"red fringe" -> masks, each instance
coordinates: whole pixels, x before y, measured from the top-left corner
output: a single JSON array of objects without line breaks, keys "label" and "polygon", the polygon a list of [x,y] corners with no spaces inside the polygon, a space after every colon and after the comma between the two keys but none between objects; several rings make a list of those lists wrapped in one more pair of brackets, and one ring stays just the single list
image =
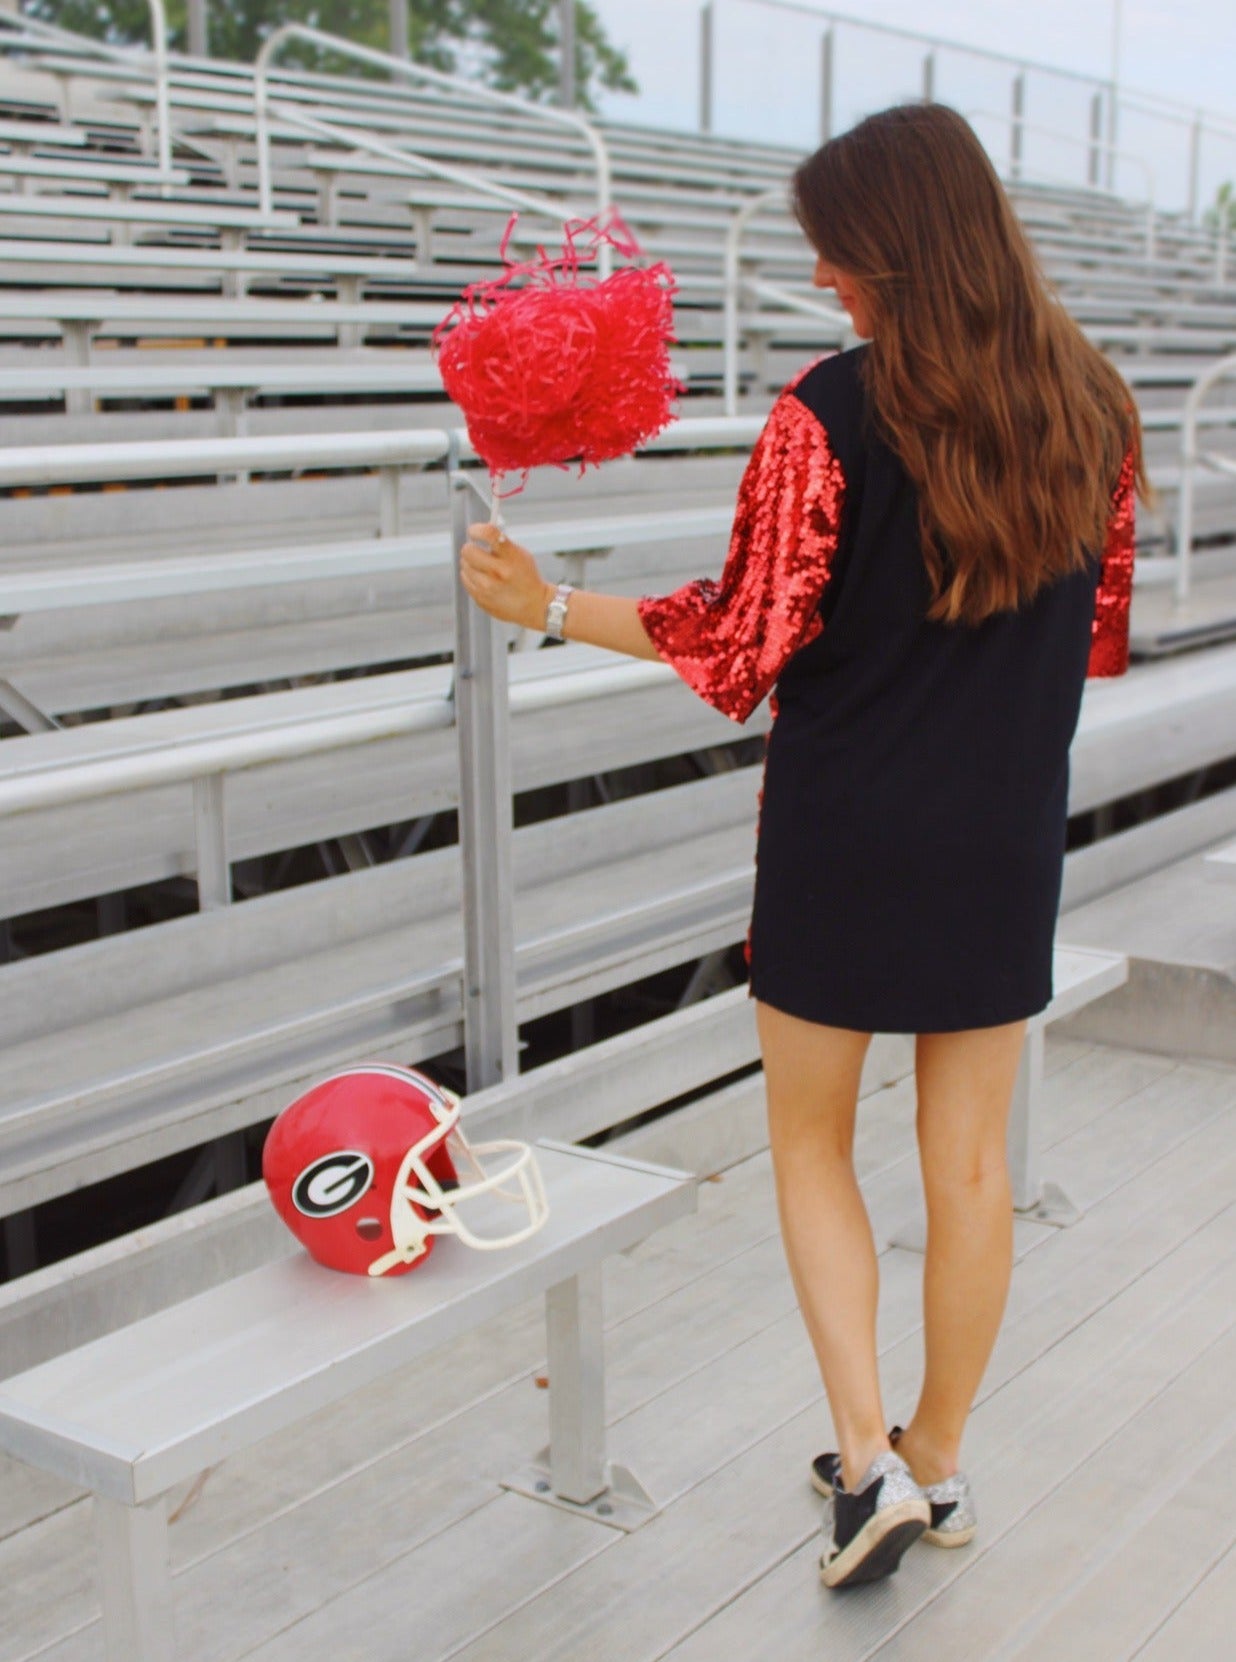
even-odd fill
[{"label": "red fringe", "polygon": [[678,285],[667,263],[622,267],[601,283],[581,272],[605,241],[626,258],[639,256],[639,244],[615,210],[602,223],[598,218],[565,222],[562,254],[552,257],[540,246],[535,259],[517,263],[506,256],[518,214],[512,214],[501,241],[502,275],[470,284],[431,336],[446,390],[465,415],[469,436],[495,481],[506,472],[519,472],[521,480],[507,495],[522,489],[531,468],[545,464],[586,467],[627,454],[665,428],[673,418],[673,400],[685,389],[671,372],[668,349],[673,340],[673,299]]}]

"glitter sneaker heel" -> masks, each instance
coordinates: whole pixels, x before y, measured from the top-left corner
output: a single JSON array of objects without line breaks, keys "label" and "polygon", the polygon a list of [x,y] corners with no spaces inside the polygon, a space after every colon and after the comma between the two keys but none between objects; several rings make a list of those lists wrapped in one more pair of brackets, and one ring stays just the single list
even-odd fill
[{"label": "glitter sneaker heel", "polygon": [[[921,1537],[930,1544],[943,1547],[960,1547],[972,1540],[977,1530],[977,1514],[971,1487],[965,1473],[960,1471],[934,1484],[919,1486],[931,1507],[931,1520]],[[811,1480],[817,1492],[827,1497],[833,1496],[840,1468],[840,1454],[834,1450],[815,1456],[811,1469]],[[890,1442],[895,1445],[904,1428],[896,1424],[889,1432]]]}]

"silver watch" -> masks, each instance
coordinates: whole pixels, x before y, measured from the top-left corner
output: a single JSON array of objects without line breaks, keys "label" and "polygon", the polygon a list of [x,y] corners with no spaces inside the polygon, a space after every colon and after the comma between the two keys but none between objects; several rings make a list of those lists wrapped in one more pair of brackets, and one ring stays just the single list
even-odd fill
[{"label": "silver watch", "polygon": [[547,607],[544,632],[548,637],[558,640],[564,640],[563,629],[569,596],[574,590],[574,586],[566,581],[558,583],[556,590]]}]

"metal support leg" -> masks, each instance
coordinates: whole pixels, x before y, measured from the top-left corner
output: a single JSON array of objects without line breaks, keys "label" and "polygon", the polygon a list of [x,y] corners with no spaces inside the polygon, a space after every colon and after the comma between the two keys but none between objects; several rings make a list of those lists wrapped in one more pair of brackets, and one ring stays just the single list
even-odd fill
[{"label": "metal support leg", "polygon": [[214,774],[195,779],[193,783],[194,810],[199,907],[203,911],[229,905],[232,898],[230,866],[227,849],[224,775]]},{"label": "metal support leg", "polygon": [[[92,333],[100,325],[95,320],[64,320],[61,325],[63,334],[66,361],[70,366],[85,368],[90,365],[90,341]],[[70,388],[65,390],[65,410],[68,415],[87,415],[93,413],[94,397],[89,388]]]},{"label": "metal support leg", "polygon": [[529,1466],[504,1481],[502,1486],[630,1532],[656,1514],[657,1506],[629,1470],[605,1459],[604,1348],[601,1265],[597,1262],[548,1290],[546,1297],[547,1317],[550,1443]]},{"label": "metal support leg", "polygon": [[410,210],[410,215],[415,247],[415,259],[417,264],[428,266],[433,261],[433,239],[432,235],[433,209],[427,206],[420,206],[413,204]]},{"label": "metal support leg", "polygon": [[398,536],[400,528],[400,504],[402,469],[397,466],[384,466],[379,469],[379,536]]},{"label": "metal support leg", "polygon": [[1040,1022],[1029,1026],[1014,1088],[1008,1127],[1008,1156],[1014,1211],[1042,1222],[1065,1226],[1076,1222],[1081,1215],[1080,1210],[1056,1183],[1042,1179],[1039,1166],[1038,1133],[1044,1074],[1045,1026]]},{"label": "metal support leg", "polygon": [[549,1289],[547,1296],[548,1361],[550,1385],[550,1472],[553,1491],[558,1496],[584,1505],[606,1490],[604,1376],[601,1268],[599,1264]]},{"label": "metal support leg", "polygon": [[107,1662],[176,1662],[165,1497],[139,1507],[129,1507],[96,1496],[93,1504]]}]

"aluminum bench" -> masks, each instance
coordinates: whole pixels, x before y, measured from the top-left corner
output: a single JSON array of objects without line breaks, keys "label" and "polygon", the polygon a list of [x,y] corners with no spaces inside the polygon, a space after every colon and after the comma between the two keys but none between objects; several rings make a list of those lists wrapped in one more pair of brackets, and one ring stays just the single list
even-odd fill
[{"label": "aluminum bench", "polygon": [[[1230,883],[1236,881],[1236,842],[1232,842],[1203,856],[1206,875],[1217,881]],[[1236,936],[1236,920],[1234,920],[1233,932]]]},{"label": "aluminum bench", "polygon": [[122,193],[138,185],[188,185],[191,175],[182,168],[164,172],[151,164],[118,159],[94,161],[26,156],[0,156],[0,176],[13,177],[19,189],[26,180],[48,179],[101,184]]},{"label": "aluminum bench", "polygon": [[545,1140],[534,1143],[550,1209],[544,1226],[528,1240],[497,1253],[472,1251],[453,1239],[440,1240],[427,1264],[405,1276],[369,1281],[323,1269],[302,1252],[253,1270],[4,1381],[0,1389],[0,1445],[19,1460],[91,1491],[108,1662],[175,1662],[177,1656],[168,1538],[168,1491],[327,1406],[347,1399],[467,1330],[535,1296],[546,1296],[550,1442],[528,1467],[500,1480],[504,1486],[628,1531],[656,1514],[657,1505],[628,1470],[606,1459],[602,1269],[605,1260],[696,1208],[693,1174]]},{"label": "aluminum bench", "polygon": [[301,223],[297,215],[282,210],[265,215],[255,208],[243,208],[222,204],[130,200],[122,202],[75,196],[31,195],[0,195],[0,212],[7,216],[57,219],[71,226],[76,222],[104,222],[120,228],[136,225],[157,225],[234,232],[295,226]]}]

